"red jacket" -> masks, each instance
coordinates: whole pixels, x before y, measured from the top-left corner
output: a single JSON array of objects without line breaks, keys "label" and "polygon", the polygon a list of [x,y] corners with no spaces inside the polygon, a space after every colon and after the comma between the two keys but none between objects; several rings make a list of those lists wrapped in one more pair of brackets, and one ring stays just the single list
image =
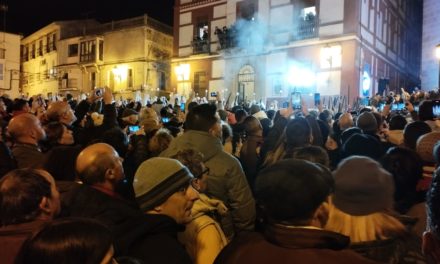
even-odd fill
[{"label": "red jacket", "polygon": [[33,232],[37,230],[48,221],[37,220],[31,222],[19,224],[0,227],[0,262],[3,264],[13,264],[18,253],[21,247],[24,242]]}]

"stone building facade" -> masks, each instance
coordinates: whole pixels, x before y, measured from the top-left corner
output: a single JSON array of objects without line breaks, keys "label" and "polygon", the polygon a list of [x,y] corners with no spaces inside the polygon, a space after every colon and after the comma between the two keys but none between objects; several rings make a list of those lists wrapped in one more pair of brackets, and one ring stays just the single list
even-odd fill
[{"label": "stone building facade", "polygon": [[[172,87],[179,93],[187,94],[192,91],[198,94],[210,97],[217,92],[224,92],[227,98],[229,94],[242,100],[267,100],[287,98],[293,90],[297,90],[308,96],[317,92],[325,96],[344,95],[350,103],[358,97],[373,95],[386,86],[391,90],[398,90],[402,87],[412,88],[420,83],[420,65],[422,1],[388,0],[191,0],[176,0],[174,20],[174,57],[172,61]],[[381,79],[385,85],[379,85]]]}]

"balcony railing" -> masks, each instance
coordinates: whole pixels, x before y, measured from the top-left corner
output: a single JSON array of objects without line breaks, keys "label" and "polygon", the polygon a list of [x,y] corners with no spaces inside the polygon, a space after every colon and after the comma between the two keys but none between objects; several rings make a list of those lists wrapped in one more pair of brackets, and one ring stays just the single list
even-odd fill
[{"label": "balcony railing", "polygon": [[210,53],[210,41],[207,39],[197,39],[193,40],[191,44],[192,44],[193,50],[193,54],[197,54]]},{"label": "balcony railing", "polygon": [[311,17],[305,20],[302,18],[297,21],[293,34],[293,40],[302,40],[307,39],[314,38],[318,37],[318,19],[315,17]]}]

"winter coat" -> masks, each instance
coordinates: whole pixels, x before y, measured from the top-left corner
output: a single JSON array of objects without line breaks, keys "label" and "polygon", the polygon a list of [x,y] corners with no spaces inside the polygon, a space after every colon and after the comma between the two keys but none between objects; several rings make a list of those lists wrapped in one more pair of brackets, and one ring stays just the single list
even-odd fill
[{"label": "winter coat", "polygon": [[358,255],[350,250],[346,250],[349,244],[349,238],[343,235],[333,232],[311,227],[299,227],[279,225],[272,225],[265,231],[264,235],[256,232],[248,233],[243,233],[222,250],[214,263],[254,263],[252,264],[275,263],[279,264],[288,263],[302,264],[317,263],[336,263],[340,264],[365,263],[375,263]]},{"label": "winter coat", "polygon": [[221,223],[223,231],[230,241],[235,233],[245,230],[251,230],[254,228],[255,214],[255,202],[249,186],[239,161],[231,155],[223,151],[221,141],[215,137],[206,132],[190,130],[186,132],[181,136],[174,139],[168,148],[159,155],[163,157],[170,157],[176,154],[179,150],[192,149],[201,152],[204,156],[204,163],[210,170],[207,180],[208,188],[206,192],[209,196],[215,197],[223,201],[230,211],[230,216],[223,218]]},{"label": "winter coat", "polygon": [[219,200],[210,198],[201,192],[199,200],[196,201],[193,206],[192,211],[193,220],[187,224],[184,232],[180,233],[178,237],[180,242],[185,245],[187,251],[194,263],[199,264],[207,264],[212,263],[220,252],[226,245],[228,242],[219,224],[216,220],[227,214],[227,209],[223,203]]},{"label": "winter coat", "polygon": [[24,242],[33,232],[37,230],[48,221],[36,220],[35,221],[24,223],[0,227],[0,262],[3,264],[13,264],[19,252],[21,247]]},{"label": "winter coat", "polygon": [[171,264],[190,264],[192,262],[183,245],[178,242],[177,237],[177,233],[183,231],[185,227],[177,224],[174,219],[166,215],[154,214],[146,214],[141,218],[133,219],[132,223],[132,227],[126,234],[124,242],[125,244],[130,245],[127,255],[141,260],[145,263],[152,264],[160,264],[164,263]]}]

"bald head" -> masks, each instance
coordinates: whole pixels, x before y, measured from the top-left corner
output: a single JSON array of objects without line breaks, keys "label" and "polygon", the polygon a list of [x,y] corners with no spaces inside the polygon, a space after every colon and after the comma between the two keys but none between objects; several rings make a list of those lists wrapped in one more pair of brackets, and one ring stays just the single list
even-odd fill
[{"label": "bald head", "polygon": [[41,140],[45,138],[45,133],[42,127],[40,122],[37,117],[31,114],[25,113],[12,118],[8,126],[8,131],[11,136],[16,142],[33,144],[37,144]]},{"label": "bald head", "polygon": [[63,123],[67,125],[71,125],[76,119],[76,118],[70,106],[67,102],[61,101],[55,101],[57,102],[52,102],[48,107],[47,112],[46,110],[46,115],[49,121],[57,121]]},{"label": "bald head", "polygon": [[115,184],[124,178],[121,160],[118,154],[112,146],[104,143],[98,143],[89,146],[79,153],[76,162],[76,172],[80,179],[86,184],[92,185],[95,184],[101,184],[108,182]]}]

